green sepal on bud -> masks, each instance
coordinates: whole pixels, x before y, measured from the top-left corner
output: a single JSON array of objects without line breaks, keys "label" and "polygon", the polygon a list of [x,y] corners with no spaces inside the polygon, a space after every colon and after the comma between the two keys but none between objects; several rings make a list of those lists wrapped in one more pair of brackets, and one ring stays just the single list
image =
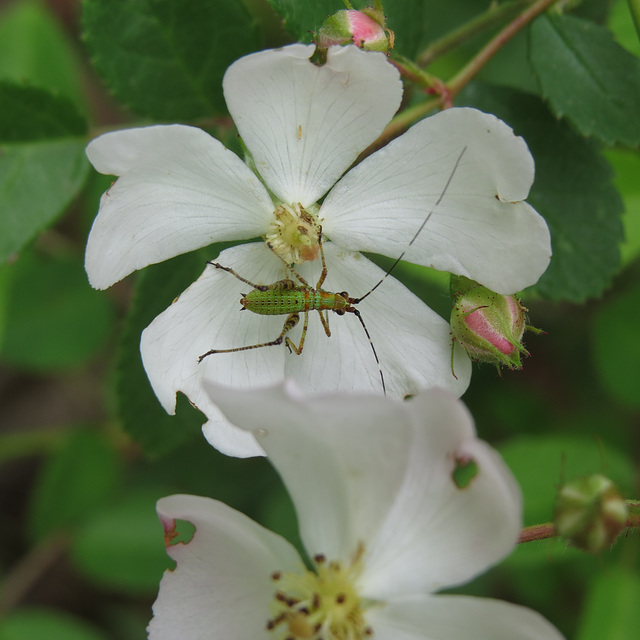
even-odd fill
[{"label": "green sepal on bud", "polygon": [[450,322],[453,339],[463,346],[473,360],[516,369],[522,368],[521,355],[529,355],[522,342],[523,333],[528,330],[538,333],[543,332],[527,325],[527,310],[516,296],[499,294],[463,276],[451,276],[451,287],[454,303]]},{"label": "green sepal on bud", "polygon": [[557,533],[574,547],[593,553],[603,551],[611,546],[626,525],[628,514],[628,506],[616,486],[611,480],[598,474],[573,481],[563,486],[557,495],[554,510],[554,525]]},{"label": "green sepal on bud", "polygon": [[394,40],[393,32],[385,27],[386,20],[381,7],[367,7],[359,11],[351,9],[338,11],[327,18],[316,34],[316,43],[318,50],[324,50],[333,45],[343,45],[354,44],[360,48],[370,51],[380,51],[386,53],[393,48]]}]

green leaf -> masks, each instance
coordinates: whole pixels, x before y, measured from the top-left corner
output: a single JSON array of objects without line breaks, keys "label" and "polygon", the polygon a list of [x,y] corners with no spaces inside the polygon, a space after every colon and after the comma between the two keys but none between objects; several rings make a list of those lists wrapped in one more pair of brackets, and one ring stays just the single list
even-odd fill
[{"label": "green leaf", "polygon": [[11,612],[0,621],[0,640],[107,640],[105,635],[96,628],[79,619],[60,611],[49,610],[42,608],[28,607]]},{"label": "green leaf", "polygon": [[71,102],[65,98],[53,95],[44,90],[32,87],[4,82],[0,84],[0,143],[26,142],[84,136],[86,129],[85,121],[77,112]]},{"label": "green leaf", "polygon": [[617,0],[611,7],[611,11],[608,17],[608,26],[614,35],[616,39],[624,48],[637,57],[640,56],[640,32],[634,22],[636,19],[640,18],[640,3],[636,0]]},{"label": "green leaf", "polygon": [[137,443],[150,455],[165,454],[198,434],[201,426],[206,420],[203,415],[191,407],[181,394],[175,416],[168,415],[160,404],[151,387],[143,367],[140,354],[140,335],[156,316],[169,306],[173,300],[177,296],[199,276],[204,269],[206,260],[215,254],[208,252],[193,252],[147,268],[137,276],[135,297],[130,309],[119,347],[116,391],[119,413],[124,428]]},{"label": "green leaf", "polygon": [[627,265],[640,256],[640,182],[637,178],[640,174],[640,154],[636,151],[632,151],[625,149],[611,149],[606,152],[606,157],[615,171],[615,184],[622,196],[625,209],[623,219],[625,240],[621,247],[622,264]]},{"label": "green leaf", "polygon": [[108,299],[105,295],[91,289],[88,284],[81,258],[44,258],[32,253],[24,253],[18,261],[9,267],[11,279],[9,287],[5,332],[0,344],[0,352],[2,359],[21,369],[44,371],[77,366],[93,355],[104,343],[112,328],[113,312]]},{"label": "green leaf", "polygon": [[33,494],[29,516],[30,521],[29,526],[32,537],[37,540],[64,528],[73,527],[87,519],[90,515],[100,508],[113,491],[119,479],[119,470],[118,459],[112,446],[98,433],[82,430],[71,434],[62,447],[48,460],[39,477]]},{"label": "green leaf", "polygon": [[114,3],[110,0],[85,0],[82,5],[84,37],[95,67],[116,97],[136,112],[156,119],[183,120],[226,113],[221,84],[224,71],[236,59],[259,48],[256,26],[242,3],[235,0],[191,0],[188,5],[172,0],[134,0]]},{"label": "green leaf", "polygon": [[621,568],[600,573],[592,583],[583,611],[576,640],[629,640],[637,635],[640,624],[640,576],[627,569]]},{"label": "green leaf", "polygon": [[[312,2],[299,2],[299,0],[268,0],[275,11],[281,16],[285,28],[297,41],[309,43],[313,41],[313,34],[322,24],[326,18],[335,12],[346,8],[342,3],[335,0],[316,0]],[[355,7],[358,3],[352,3]]]},{"label": "green leaf", "polygon": [[85,141],[85,124],[68,99],[54,96],[43,90],[0,82],[0,225],[2,229],[0,236],[0,263],[23,248],[39,232],[51,224],[66,208],[81,188],[88,173],[89,165],[84,153]]},{"label": "green leaf", "polygon": [[551,230],[553,256],[549,267],[536,286],[537,291],[550,299],[580,302],[600,295],[607,288],[618,271],[620,263],[619,247],[624,237],[620,217],[623,209],[621,199],[613,184],[613,172],[601,154],[599,145],[578,135],[565,123],[556,120],[537,97],[510,90],[474,84],[461,97],[460,102],[494,114],[506,121],[528,144],[536,162],[536,177],[528,200],[545,218]]},{"label": "green leaf", "polygon": [[595,319],[592,336],[597,375],[613,399],[628,407],[636,409],[640,407],[640,394],[638,394],[638,380],[637,373],[640,360],[640,340],[638,340],[638,319],[640,315],[640,285],[632,288],[609,301],[599,309]]},{"label": "green leaf", "polygon": [[0,79],[29,84],[69,98],[80,109],[85,110],[85,103],[78,59],[71,42],[45,3],[37,0],[22,0],[10,4],[0,15]]},{"label": "green leaf", "polygon": [[165,552],[163,531],[155,511],[155,503],[162,494],[161,489],[153,492],[137,490],[121,500],[117,504],[103,510],[79,529],[71,546],[71,557],[78,568],[88,577],[100,584],[134,594],[152,594],[156,592],[162,574],[171,562]]},{"label": "green leaf", "polygon": [[609,144],[619,142],[633,146],[640,144],[640,120],[637,115],[640,102],[640,61],[616,43],[608,30],[591,22],[567,15],[555,16],[546,15],[536,19],[530,30],[530,60],[541,86],[543,96],[548,99],[555,114],[560,117],[567,117],[583,135],[594,136]]},{"label": "green leaf", "polygon": [[525,29],[503,45],[481,70],[478,75],[478,79],[488,83],[508,87],[533,94],[539,94],[538,83],[529,60],[528,51],[528,29]]},{"label": "green leaf", "polygon": [[600,446],[596,440],[588,436],[535,436],[523,435],[512,439],[498,449],[513,472],[522,490],[524,499],[524,525],[537,524],[551,520],[553,507],[558,488],[561,482],[601,472],[615,482],[624,494],[631,494],[634,486],[634,467],[630,458],[612,447],[605,445]]}]

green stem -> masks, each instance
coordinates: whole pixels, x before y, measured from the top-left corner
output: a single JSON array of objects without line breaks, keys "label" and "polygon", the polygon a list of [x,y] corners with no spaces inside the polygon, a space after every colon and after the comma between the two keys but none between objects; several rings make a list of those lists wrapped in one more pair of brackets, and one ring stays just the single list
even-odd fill
[{"label": "green stem", "polygon": [[400,72],[403,77],[411,81],[424,89],[434,89],[436,93],[440,93],[444,85],[440,79],[428,73],[422,69],[415,63],[409,59],[403,56],[395,55],[390,61]]},{"label": "green stem", "polygon": [[492,6],[483,14],[462,25],[446,35],[430,44],[417,58],[417,64],[422,67],[426,67],[438,57],[444,54],[483,31],[510,19],[519,14],[521,10],[531,4],[535,0],[515,0]]},{"label": "green stem", "polygon": [[518,543],[522,543],[554,537],[557,535],[553,523],[550,522],[542,524],[522,528],[519,538]]},{"label": "green stem", "polygon": [[357,163],[402,133],[414,122],[422,118],[439,107],[451,106],[453,98],[465,87],[496,52],[509,40],[538,16],[558,0],[538,0],[516,18],[493,38],[456,76],[446,84],[442,82],[438,90],[438,97],[427,101],[405,110],[396,116],[387,126],[379,138],[359,156]]},{"label": "green stem", "polygon": [[[558,535],[552,522],[548,522],[542,524],[534,525],[522,528],[518,541],[518,543],[522,543],[551,538]],[[626,521],[625,528],[630,529],[640,527],[640,501],[628,500],[626,502],[629,509],[629,515]]]},{"label": "green stem", "polygon": [[451,97],[457,95],[477,74],[498,51],[514,36],[558,0],[538,0],[502,30],[447,84]]},{"label": "green stem", "polygon": [[357,164],[377,150],[382,147],[405,131],[412,123],[420,119],[430,112],[438,108],[442,103],[442,97],[437,97],[404,110],[392,119],[378,139],[360,154],[355,164]]},{"label": "green stem", "polygon": [[0,590],[0,618],[19,604],[40,579],[67,549],[69,544],[69,537],[63,533],[56,533],[42,540],[5,575]]}]

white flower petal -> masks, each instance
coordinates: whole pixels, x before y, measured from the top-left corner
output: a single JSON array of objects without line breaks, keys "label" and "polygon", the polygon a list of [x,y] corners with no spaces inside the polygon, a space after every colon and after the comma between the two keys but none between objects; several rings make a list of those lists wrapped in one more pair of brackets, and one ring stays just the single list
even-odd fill
[{"label": "white flower petal", "polygon": [[184,495],[173,495],[158,501],[158,513],[166,531],[171,529],[173,522],[177,519],[189,521],[197,528],[190,542],[167,546],[167,551],[177,562],[176,570],[165,572],[154,608],[154,617],[148,628],[150,640],[210,640],[214,638],[228,638],[236,640],[253,640],[266,636],[265,625],[271,614],[268,606],[274,595],[274,585],[270,577],[274,571],[298,571],[302,563],[293,546],[281,537],[265,529],[242,514],[219,502],[206,498]]},{"label": "white flower petal", "polygon": [[[380,367],[384,375],[387,395],[402,397],[430,387],[446,387],[459,396],[467,389],[471,373],[471,362],[461,348],[456,344],[452,373],[450,325],[393,277],[388,277],[381,286],[360,304],[356,305],[371,337],[371,343],[357,318],[351,312],[341,316],[329,312],[331,337],[326,336],[317,313],[312,314],[302,356],[286,358],[285,373],[306,391],[363,391],[381,393]],[[324,244],[328,273],[324,286],[327,291],[340,292],[346,290],[353,297],[361,297],[381,280],[385,273],[361,254],[345,251],[330,242]],[[298,269],[313,287],[317,283],[320,267],[317,260],[313,265],[307,263]],[[372,343],[380,361],[380,366],[376,363]],[[298,340],[299,330],[291,335]]]},{"label": "white flower petal", "polygon": [[[534,175],[533,160],[523,139],[515,136],[510,128],[496,117],[468,108],[452,108],[425,119],[351,170],[329,193],[321,209],[324,231],[331,240],[349,249],[377,252],[394,258],[399,256],[428,215],[433,212],[425,227],[406,254],[406,260],[471,278],[499,293],[509,294],[535,283],[548,265],[551,254],[549,231],[543,218],[523,200],[527,197]],[[436,206],[450,178],[444,197]],[[454,167],[464,148],[463,154],[454,173]]]},{"label": "white flower petal", "polygon": [[330,560],[350,559],[361,539],[368,540],[370,530],[375,531],[384,519],[404,474],[410,441],[408,419],[401,409],[401,401],[372,395],[328,394],[307,397],[289,380],[284,387],[256,390],[250,395],[245,392],[207,385],[213,400],[231,420],[243,428],[253,430],[274,465],[282,477],[295,505],[303,541],[309,554],[324,553]]},{"label": "white flower petal", "polygon": [[[485,443],[476,438],[471,417],[462,403],[453,403],[435,393],[416,396],[406,405],[413,421],[413,440],[403,482],[388,513],[386,521],[371,540],[370,556],[363,579],[363,588],[369,597],[385,599],[398,594],[432,591],[465,583],[508,555],[516,544],[521,526],[521,494],[513,476],[498,454]],[[458,487],[451,476],[458,462],[472,460],[478,469],[468,486]]]},{"label": "white flower petal", "polygon": [[[233,423],[252,430],[282,477],[296,506],[302,538],[310,555],[323,552],[329,559],[350,560],[362,542],[365,550],[361,583],[363,596],[378,600],[405,593],[425,592],[466,581],[506,555],[514,547],[520,528],[520,495],[510,472],[494,452],[475,438],[472,422],[464,406],[444,391],[425,392],[407,403],[383,397],[339,394],[304,398],[291,387],[255,391],[250,398],[246,393],[209,387],[213,400]],[[451,477],[457,459],[471,457],[478,466],[477,474],[466,488],[458,488]]]},{"label": "white flower petal", "polygon": [[203,394],[206,398],[202,410],[209,419],[202,427],[203,434],[210,445],[225,455],[238,458],[261,457],[267,455],[250,432],[240,429],[229,422],[222,413],[210,400],[207,395]]},{"label": "white flower petal", "polygon": [[360,152],[378,137],[400,105],[402,90],[399,74],[382,53],[363,51],[353,46],[329,48],[327,63],[319,67],[308,61],[314,50],[314,46],[292,45],[278,50],[264,51],[241,58],[229,67],[223,81],[225,99],[244,142],[252,154],[257,169],[271,190],[286,203],[299,202],[305,207],[317,201],[352,163]]},{"label": "white flower petal", "polygon": [[[198,363],[199,357],[214,348],[222,349],[240,347],[272,340],[278,336],[282,328],[283,318],[278,316],[259,316],[240,309],[239,298],[251,288],[230,274],[208,265],[201,277],[179,296],[177,300],[144,330],[141,340],[141,353],[144,366],[152,386],[163,407],[170,413],[175,413],[176,392],[182,391],[210,420],[204,432],[210,440],[222,418],[202,389],[202,380],[206,378],[215,382],[241,388],[269,385],[283,379],[285,347],[262,348],[236,353],[213,354]],[[222,252],[217,260],[247,278],[267,284],[282,278],[284,270],[282,265],[262,242],[234,247]],[[254,440],[238,430],[236,435],[229,431],[219,432],[214,445],[226,453],[237,456],[262,455]]]},{"label": "white flower petal", "polygon": [[[198,358],[210,350],[242,347],[274,340],[282,331],[287,315],[265,316],[241,310],[238,299],[252,287],[228,273],[209,265],[201,277],[147,327],[142,335],[141,350],[144,365],[153,389],[168,413],[174,413],[176,393],[181,390],[209,419],[203,430],[209,442],[225,454],[243,457],[262,454],[253,437],[227,423],[203,389],[203,380],[239,388],[262,387],[292,376],[306,392],[342,390],[382,393],[380,373],[370,342],[358,320],[350,314],[342,318],[330,312],[332,337],[326,336],[317,313],[310,313],[305,345],[301,354],[289,353],[285,345],[267,347],[224,354],[212,354],[198,364]],[[379,359],[389,395],[403,396],[430,387],[447,387],[460,396],[469,384],[471,366],[467,355],[455,344],[454,374],[451,368],[452,343],[448,324],[391,276],[360,307]],[[217,261],[257,284],[271,284],[287,275],[283,265],[262,243],[234,247],[222,253]],[[381,278],[384,273],[364,257],[344,251],[328,243],[325,247],[328,261],[328,285],[346,287],[363,294]],[[303,270],[312,286],[316,285],[320,264],[306,266]],[[302,312],[300,322],[290,335],[296,346],[300,342],[304,321]]]},{"label": "white flower petal", "polygon": [[367,616],[367,622],[372,626],[376,640],[461,640],[469,638],[476,640],[564,640],[559,631],[537,612],[527,608],[498,600],[461,596],[424,596],[416,595],[386,603],[383,607],[371,609]]},{"label": "white flower petal", "polygon": [[241,160],[218,141],[200,129],[179,125],[169,125],[125,130],[106,134],[92,141],[87,148],[87,156],[99,172],[120,177],[102,197],[99,211],[89,237],[86,252],[86,268],[91,284],[97,288],[106,288],[135,270],[217,241],[251,238],[263,234],[267,228],[274,208],[265,187]]}]

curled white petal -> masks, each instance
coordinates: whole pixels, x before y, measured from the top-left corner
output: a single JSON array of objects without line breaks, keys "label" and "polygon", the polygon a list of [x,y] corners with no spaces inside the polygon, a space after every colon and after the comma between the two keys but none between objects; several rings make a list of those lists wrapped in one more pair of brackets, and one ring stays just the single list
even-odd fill
[{"label": "curled white petal", "polygon": [[106,288],[135,270],[217,241],[251,238],[263,234],[267,228],[273,211],[272,202],[265,188],[247,166],[234,154],[202,130],[182,125],[170,125],[131,129],[105,134],[92,141],[87,148],[87,156],[99,172],[120,177],[102,196],[99,210],[88,240],[86,252],[86,267],[90,282],[95,288]]},{"label": "curled white petal", "polygon": [[475,640],[563,640],[562,634],[538,613],[530,609],[502,601],[485,598],[440,595],[432,596],[418,594],[386,603],[383,607],[370,609],[367,620],[377,640],[458,640],[471,637]]},{"label": "curled white petal", "polygon": [[[414,397],[406,406],[411,418],[413,437],[404,477],[386,517],[371,544],[370,557],[363,580],[367,594],[376,598],[389,598],[398,594],[432,591],[465,583],[506,557],[515,547],[522,522],[521,494],[513,476],[498,454],[485,443],[477,439],[471,417],[462,403],[455,403],[443,395],[425,393]],[[454,480],[453,473],[457,464],[474,463],[477,471],[467,486],[459,487]]]},{"label": "curled white petal", "polygon": [[195,525],[195,533],[189,543],[178,543],[167,547],[168,554],[177,561],[176,569],[165,573],[160,585],[160,591],[153,608],[154,616],[148,628],[150,640],[209,640],[213,637],[252,640],[266,636],[265,625],[270,616],[268,605],[273,596],[274,588],[270,576],[274,571],[299,570],[301,560],[292,545],[279,536],[265,529],[237,511],[220,502],[196,496],[174,495],[158,501],[158,513],[166,531],[170,531],[175,520],[186,520]]},{"label": "curled white petal", "polygon": [[499,293],[509,294],[535,283],[548,265],[551,254],[549,230],[543,218],[530,206],[522,201],[527,197],[534,175],[533,160],[523,139],[515,136],[510,128],[496,117],[468,108],[452,108],[421,121],[403,135],[372,155],[344,176],[328,195],[322,207],[323,228],[329,238],[342,246],[398,257],[425,219],[430,216],[426,226],[405,254],[408,261],[469,277]]},{"label": "curled white petal", "polygon": [[[244,392],[208,387],[213,400],[233,423],[253,432],[283,479],[296,506],[302,538],[310,555],[323,552],[328,558],[350,560],[361,544],[365,551],[361,587],[363,596],[380,601],[406,593],[427,592],[466,581],[507,555],[516,543],[521,521],[520,493],[511,474],[499,457],[475,436],[473,425],[465,407],[444,391],[425,392],[408,402],[373,396],[337,394],[304,398],[288,387],[256,391],[251,398]],[[457,460],[472,460],[477,466],[477,474],[466,487],[458,487],[452,476]]]},{"label": "curled white petal", "polygon": [[259,52],[240,59],[230,66],[224,77],[223,86],[227,104],[245,144],[251,152],[257,169],[271,190],[285,203],[299,202],[305,207],[317,201],[352,163],[360,152],[377,138],[400,105],[402,90],[399,74],[382,53],[363,51],[354,46],[329,48],[327,63],[318,67],[308,60],[314,51],[314,46],[293,45],[280,49]]}]

